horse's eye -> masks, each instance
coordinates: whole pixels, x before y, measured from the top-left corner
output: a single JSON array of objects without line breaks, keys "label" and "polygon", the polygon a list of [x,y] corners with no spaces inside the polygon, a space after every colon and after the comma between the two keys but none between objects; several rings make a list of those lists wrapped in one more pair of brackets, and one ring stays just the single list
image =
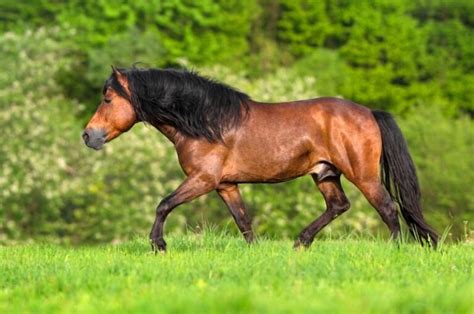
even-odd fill
[{"label": "horse's eye", "polygon": [[104,98],[104,102],[106,103],[110,103],[111,101],[111,99]]}]

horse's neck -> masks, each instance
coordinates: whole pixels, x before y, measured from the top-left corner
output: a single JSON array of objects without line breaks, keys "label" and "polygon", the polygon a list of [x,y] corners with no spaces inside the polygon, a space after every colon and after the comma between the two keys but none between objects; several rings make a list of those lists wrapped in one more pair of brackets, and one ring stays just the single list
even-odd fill
[{"label": "horse's neck", "polygon": [[180,135],[177,129],[176,128],[169,125],[163,124],[156,126],[156,128],[164,135],[175,145]]}]

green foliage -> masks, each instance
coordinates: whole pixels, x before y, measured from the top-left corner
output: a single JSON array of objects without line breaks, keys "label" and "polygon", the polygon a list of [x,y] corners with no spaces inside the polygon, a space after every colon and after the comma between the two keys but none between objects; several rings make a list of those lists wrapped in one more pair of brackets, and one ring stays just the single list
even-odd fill
[{"label": "green foliage", "polygon": [[[79,33],[72,39],[83,51],[88,52],[90,48],[102,47],[113,44],[113,48],[118,51],[124,48],[129,49],[130,40],[140,45],[141,33],[129,33],[124,42],[110,40],[131,29],[137,29],[145,33],[150,32],[155,35],[155,41],[161,43],[167,54],[159,64],[176,62],[176,58],[180,58],[186,55],[186,59],[195,62],[212,61],[225,62],[242,56],[248,51],[248,43],[246,39],[250,32],[250,28],[258,10],[254,1],[223,0],[216,1],[212,0],[194,1],[188,0],[162,0],[116,1],[105,0],[97,1],[85,1],[76,0],[65,3],[53,3],[47,0],[19,6],[8,2],[2,5],[7,13],[7,28],[24,27],[23,23],[13,25],[14,20],[29,19],[30,25],[58,24],[62,26],[73,26]],[[41,17],[36,16],[32,18],[33,12],[37,12]]]},{"label": "green foliage", "polygon": [[246,38],[250,33],[251,24],[256,12],[256,7],[254,1],[224,0],[219,1],[209,0],[202,1],[182,0],[164,1],[160,11],[156,12],[155,22],[162,35],[161,39],[171,58],[182,57],[184,53],[190,62],[200,62],[210,60],[214,62],[225,62],[242,56],[247,52],[248,46]]},{"label": "green foliage", "polygon": [[[231,63],[241,68],[235,60],[240,60],[248,53],[250,44],[247,39],[251,33],[251,27],[259,9],[254,1],[224,0],[214,0],[196,1],[191,0],[117,1],[104,0],[98,1],[85,1],[77,0],[54,4],[46,0],[38,2],[32,1],[29,5],[23,4],[18,7],[13,2],[0,3],[0,11],[6,11],[6,29],[18,29],[22,31],[26,28],[34,28],[44,25],[60,25],[62,29],[71,27],[77,32],[71,36],[65,36],[62,40],[70,50],[70,57],[77,60],[75,67],[68,72],[60,74],[59,81],[68,97],[73,97],[85,103],[97,103],[97,86],[104,82],[104,64],[111,64],[129,67],[136,62],[156,66],[176,66],[184,59],[195,64],[216,63]],[[14,24],[14,21],[30,21],[26,24],[22,22]],[[76,81],[78,76],[82,77],[81,82]],[[43,17],[32,16],[33,12]]]},{"label": "green foliage", "polygon": [[436,103],[446,114],[453,115],[463,112],[472,113],[472,102],[468,100],[474,96],[472,72],[474,53],[472,22],[464,11],[474,13],[473,6],[466,1],[420,1],[416,2],[404,1],[364,1],[280,1],[281,5],[277,36],[281,44],[286,47],[296,56],[310,56],[319,48],[323,47],[335,50],[346,66],[340,69],[339,75],[345,78],[339,86],[336,93],[370,106],[403,113],[421,101]]},{"label": "green foliage", "polygon": [[386,242],[348,239],[341,241],[318,241],[310,250],[299,252],[292,250],[290,241],[271,241],[263,239],[249,248],[240,238],[210,232],[170,237],[170,251],[164,256],[151,254],[147,239],[141,238],[115,246],[91,246],[74,248],[52,245],[31,245],[8,247],[0,249],[0,310],[4,313],[67,313],[71,312],[92,313],[327,313],[472,313],[472,292],[474,288],[472,269],[473,246],[468,244],[447,246],[441,251],[430,251],[415,245],[403,244],[396,246]]},{"label": "green foliage", "polygon": [[281,8],[281,17],[278,22],[278,32],[277,30],[278,39],[283,43],[288,44],[291,51],[295,56],[305,55],[315,47],[319,47],[323,45],[326,36],[329,31],[330,25],[327,15],[325,13],[325,1],[297,0],[283,0],[279,1]]},{"label": "green foliage", "polygon": [[417,0],[413,2],[417,5],[412,7],[411,12],[418,19],[423,22],[428,20],[443,21],[455,19],[461,21],[465,26],[474,27],[474,3],[469,0]]},{"label": "green foliage", "polygon": [[[58,78],[58,83],[63,89],[64,94],[69,97],[87,104],[87,110],[83,112],[85,117],[89,118],[99,100],[101,89],[105,80],[110,74],[110,65],[122,67],[131,67],[129,60],[136,60],[140,66],[151,66],[161,67],[166,64],[165,51],[161,43],[156,37],[156,31],[150,30],[142,32],[135,28],[131,28],[122,33],[111,34],[106,45],[102,47],[95,47],[83,52],[76,47],[72,49],[72,54],[78,61],[72,71],[61,71],[57,74]],[[83,79],[78,83],[77,77],[81,77]]]},{"label": "green foliage", "polygon": [[27,32],[21,36],[10,33],[0,36],[1,62],[0,89],[2,93],[0,107],[0,121],[2,128],[1,142],[6,144],[0,147],[1,180],[0,187],[2,193],[0,209],[2,215],[0,238],[17,238],[22,236],[24,232],[52,234],[56,225],[60,220],[60,212],[51,209],[61,207],[62,198],[61,179],[67,171],[62,154],[72,148],[68,140],[73,136],[70,127],[75,124],[74,117],[67,113],[75,107],[64,107],[65,100],[58,90],[57,83],[50,75],[59,68],[70,66],[66,63],[58,62],[64,56],[57,41],[53,39],[58,30],[47,32],[43,29],[35,33]]},{"label": "green foliage", "polygon": [[[474,144],[474,126],[472,120],[465,118],[454,120],[448,120],[437,110],[419,109],[416,114],[411,115],[402,121],[401,125],[405,132],[409,145],[413,150],[415,163],[418,167],[423,196],[423,206],[426,212],[433,220],[441,222],[445,225],[453,225],[452,232],[456,234],[463,234],[464,221],[474,221],[474,194],[466,191],[470,189],[470,182],[474,182],[474,160],[472,156]],[[442,211],[436,210],[443,207]]]},{"label": "green foliage", "polygon": [[419,44],[422,40],[422,31],[418,28],[415,20],[398,12],[386,15],[382,10],[369,10],[370,6],[361,3],[361,7],[355,7],[349,12],[353,13],[350,18],[352,24],[350,28],[351,36],[341,49],[343,58],[349,66],[347,70],[351,83],[342,86],[342,94],[361,103],[379,107],[383,109],[393,108],[402,111],[406,108],[400,106],[412,106],[411,102],[407,99],[410,95],[410,88],[418,79],[420,63],[424,55],[423,46]]},{"label": "green foliage", "polygon": [[[61,4],[43,0],[19,4],[7,1],[0,5],[0,9],[4,14],[4,30],[21,29],[47,24],[74,28],[78,34],[63,39],[74,50],[73,55],[79,62],[72,72],[64,74],[63,85],[69,96],[84,102],[93,102],[97,100],[90,91],[97,85],[99,74],[98,67],[106,63],[119,63],[126,67],[138,61],[157,66],[179,65],[183,59],[194,65],[221,63],[255,77],[275,71],[281,66],[290,66],[300,58],[314,61],[307,64],[309,68],[331,61],[337,62],[338,76],[343,78],[335,91],[333,87],[328,88],[329,92],[349,98],[372,107],[387,109],[403,114],[419,103],[435,103],[445,114],[456,116],[462,113],[473,114],[472,100],[474,96],[473,72],[474,64],[473,25],[474,7],[469,0],[408,1],[404,0],[374,1],[370,0],[352,1],[265,0],[253,1],[222,0],[212,1],[169,0],[165,1],[70,1]],[[339,60],[327,60],[320,54],[321,48],[332,50]],[[73,84],[71,77],[80,72],[85,79],[79,83]]]},{"label": "green foliage", "polygon": [[314,77],[316,78],[314,89],[317,90],[319,95],[324,96],[332,96],[339,95],[341,86],[345,85],[348,78],[343,72],[347,70],[344,62],[340,55],[337,51],[323,48],[317,48],[311,53],[300,59],[293,64],[290,71],[291,78],[296,78],[301,76]]}]

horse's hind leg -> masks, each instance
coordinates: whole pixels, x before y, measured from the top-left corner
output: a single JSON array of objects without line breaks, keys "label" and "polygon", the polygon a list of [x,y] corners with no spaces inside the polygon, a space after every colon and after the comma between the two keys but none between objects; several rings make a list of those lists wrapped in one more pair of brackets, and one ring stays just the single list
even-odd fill
[{"label": "horse's hind leg", "polygon": [[375,178],[372,180],[368,180],[360,182],[353,182],[359,189],[364,195],[371,204],[377,211],[381,217],[384,222],[390,230],[392,239],[398,238],[400,231],[400,224],[398,218],[398,213],[395,204],[392,200],[389,194],[384,187],[381,182],[379,178]]},{"label": "horse's hind leg", "polygon": [[217,191],[219,195],[223,200],[226,204],[234,219],[239,229],[248,243],[251,243],[253,240],[253,234],[251,226],[251,220],[246,211],[245,206],[243,202],[237,185],[233,184],[223,184],[218,186]]},{"label": "horse's hind leg", "polygon": [[327,206],[326,211],[319,217],[310,224],[302,231],[294,244],[295,248],[302,245],[307,247],[311,245],[317,233],[338,216],[348,210],[350,206],[350,204],[342,188],[340,181],[340,175],[328,177],[319,180],[317,175],[313,174],[312,176],[319,189],[323,195]]}]

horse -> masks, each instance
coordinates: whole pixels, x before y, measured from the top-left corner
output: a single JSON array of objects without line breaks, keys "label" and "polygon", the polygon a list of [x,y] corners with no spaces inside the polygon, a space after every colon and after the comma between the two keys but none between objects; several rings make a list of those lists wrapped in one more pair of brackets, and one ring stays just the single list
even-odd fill
[{"label": "horse", "polygon": [[175,207],[215,190],[227,206],[245,240],[250,244],[254,239],[251,222],[239,190],[239,183],[273,183],[287,181],[309,174],[326,201],[326,211],[301,231],[294,244],[295,248],[311,246],[317,233],[337,217],[347,211],[350,205],[341,185],[340,176],[344,176],[361,191],[368,201],[376,210],[390,231],[392,240],[399,238],[400,230],[397,205],[412,234],[421,242],[435,247],[439,239],[437,233],[424,219],[420,202],[421,194],[415,166],[402,133],[390,113],[374,110],[344,99],[328,97],[278,103],[265,103],[254,101],[246,94],[220,82],[187,70],[142,68],[117,68],[112,65],[112,72],[103,87],[101,102],[81,136],[88,147],[97,150],[140,122],[153,126],[173,143],[181,167],[187,177],[176,190],[164,198],[157,207],[155,219],[149,236],[153,252],[166,251],[166,244],[163,234],[165,220]]}]

